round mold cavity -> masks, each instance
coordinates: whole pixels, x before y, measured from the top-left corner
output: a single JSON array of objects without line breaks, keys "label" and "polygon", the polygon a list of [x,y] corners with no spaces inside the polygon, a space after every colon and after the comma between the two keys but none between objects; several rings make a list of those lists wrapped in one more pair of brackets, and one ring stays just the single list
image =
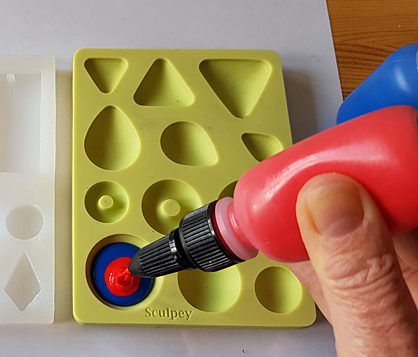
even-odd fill
[{"label": "round mold cavity", "polygon": [[41,212],[39,208],[31,205],[25,206],[20,206],[13,209],[8,215],[6,219],[6,227],[8,231],[13,237],[24,240],[30,239],[36,236],[41,230],[43,226],[44,220]]},{"label": "round mold cavity", "polygon": [[239,271],[236,267],[231,267],[221,271],[210,273],[203,272],[199,270],[185,271],[178,273],[178,283],[180,290],[184,297],[191,305],[200,310],[208,312],[221,312],[226,310],[233,306],[240,295],[241,289],[241,277]]},{"label": "round mold cavity", "polygon": [[204,129],[195,123],[187,122],[176,122],[167,127],[162,134],[161,139],[161,147],[166,156],[171,160],[179,164],[193,166],[213,166],[218,160],[217,154],[213,144],[209,136]]},{"label": "round mold cavity", "polygon": [[181,208],[180,204],[177,200],[171,199],[166,199],[166,200],[162,202],[160,206],[161,212],[163,214],[169,217],[174,217],[179,215],[181,210]]},{"label": "round mold cavity", "polygon": [[112,223],[117,221],[125,215],[128,209],[129,203],[128,195],[123,187],[118,184],[111,182],[103,181],[92,186],[88,191],[85,198],[85,206],[91,217],[98,221],[105,223]]},{"label": "round mold cavity", "polygon": [[138,278],[124,272],[128,267],[130,260],[139,249],[136,245],[124,242],[113,242],[103,247],[94,253],[94,256],[87,270],[93,288],[97,296],[105,302],[117,307],[126,307],[138,304],[149,296],[154,286],[154,279],[146,278]]},{"label": "round mold cavity", "polygon": [[219,195],[219,199],[226,197],[233,197],[233,195],[237,182],[238,181],[234,181],[229,184],[223,189]]},{"label": "round mold cavity", "polygon": [[260,272],[255,281],[255,293],[260,303],[268,310],[277,313],[289,313],[296,309],[300,304],[302,297],[302,290],[300,282],[292,272],[282,267],[269,267]]},{"label": "round mold cavity", "polygon": [[85,141],[85,151],[90,160],[96,165],[101,168],[109,170],[121,170],[128,167],[136,161],[140,151],[140,142],[134,126],[125,114],[115,107],[110,106],[103,109],[94,120],[87,133]]},{"label": "round mold cavity", "polygon": [[186,214],[202,205],[200,197],[194,189],[189,185],[181,181],[171,180],[163,180],[155,183],[147,189],[142,200],[142,211],[146,220],[151,227],[162,234],[167,234],[178,225],[180,221]]}]

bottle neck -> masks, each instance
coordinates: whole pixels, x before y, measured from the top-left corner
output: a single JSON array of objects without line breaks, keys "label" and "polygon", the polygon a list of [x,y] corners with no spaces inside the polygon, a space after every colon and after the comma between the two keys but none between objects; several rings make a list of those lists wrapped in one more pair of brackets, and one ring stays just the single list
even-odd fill
[{"label": "bottle neck", "polygon": [[242,232],[236,219],[234,214],[233,199],[230,197],[226,197],[221,199],[216,203],[214,216],[219,235],[222,240],[231,252],[243,260],[247,260],[253,258],[257,255],[258,251],[249,241],[245,236],[245,232]]}]

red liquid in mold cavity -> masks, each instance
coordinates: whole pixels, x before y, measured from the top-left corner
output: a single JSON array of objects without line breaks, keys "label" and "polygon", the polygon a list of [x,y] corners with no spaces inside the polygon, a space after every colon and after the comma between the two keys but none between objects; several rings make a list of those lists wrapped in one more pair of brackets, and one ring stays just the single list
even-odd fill
[{"label": "red liquid in mold cavity", "polygon": [[121,257],[112,261],[108,266],[105,271],[105,282],[107,287],[111,293],[117,296],[127,296],[131,295],[136,292],[140,285],[140,278],[131,274],[128,269],[129,263],[131,262],[131,258],[127,257]]}]

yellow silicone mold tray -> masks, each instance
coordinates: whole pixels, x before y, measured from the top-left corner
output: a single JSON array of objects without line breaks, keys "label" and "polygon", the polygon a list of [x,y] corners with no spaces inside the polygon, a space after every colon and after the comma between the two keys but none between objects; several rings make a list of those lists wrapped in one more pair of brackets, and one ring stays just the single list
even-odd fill
[{"label": "yellow silicone mold tray", "polygon": [[111,323],[204,326],[250,326],[269,327],[310,325],[315,319],[314,303],[304,288],[286,266],[269,260],[260,254],[256,259],[216,273],[187,271],[155,279],[153,288],[147,297],[138,304],[126,307],[116,306],[106,302],[93,287],[90,270],[96,253],[113,242],[125,242],[141,247],[171,231],[186,213],[217,198],[232,194],[236,180],[247,169],[291,144],[291,139],[280,60],[275,52],[253,50],[124,50],[82,49],[74,57],[73,218],[73,273],[74,317],[80,323]]}]

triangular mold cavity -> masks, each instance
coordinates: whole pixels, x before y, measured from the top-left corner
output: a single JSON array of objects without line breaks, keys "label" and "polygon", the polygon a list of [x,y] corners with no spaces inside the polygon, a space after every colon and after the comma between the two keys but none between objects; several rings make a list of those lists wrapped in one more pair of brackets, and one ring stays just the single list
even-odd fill
[{"label": "triangular mold cavity", "polygon": [[119,82],[121,78],[125,72],[127,68],[127,64],[125,60],[118,58],[89,58],[85,63],[85,67],[90,76],[94,82],[101,92],[105,93],[109,93],[113,91]]},{"label": "triangular mold cavity", "polygon": [[162,59],[157,59],[152,65],[141,82],[134,96],[134,99],[137,104],[145,106],[156,106],[177,107],[188,106],[192,104],[194,100],[193,94],[176,68],[169,61]]},{"label": "triangular mold cavity", "polygon": [[239,118],[245,118],[251,114],[263,92],[271,73],[271,67],[269,63],[259,60],[220,59],[206,60],[200,64],[200,70],[208,83],[219,98],[230,112],[235,116]]}]

